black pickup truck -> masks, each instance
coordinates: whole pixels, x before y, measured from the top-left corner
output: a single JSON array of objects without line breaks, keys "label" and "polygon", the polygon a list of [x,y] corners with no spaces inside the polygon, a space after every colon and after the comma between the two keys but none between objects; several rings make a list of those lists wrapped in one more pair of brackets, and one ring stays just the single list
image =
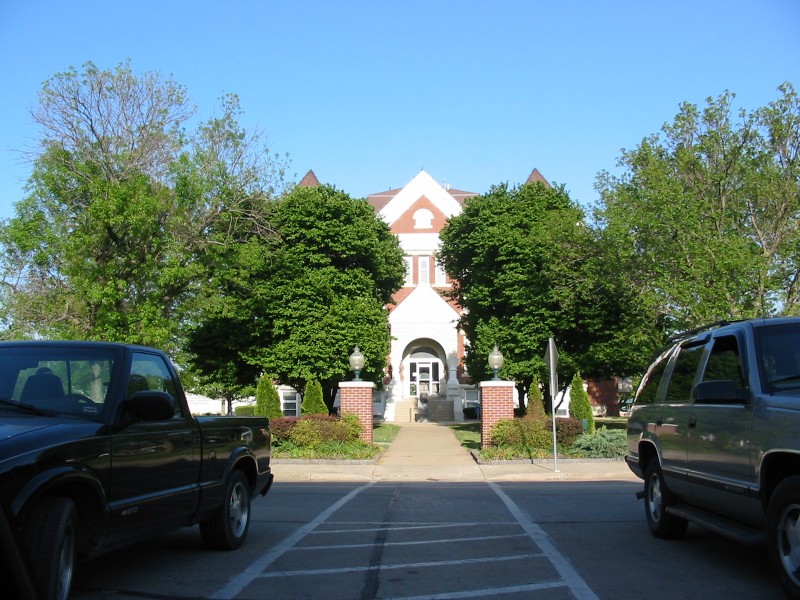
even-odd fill
[{"label": "black pickup truck", "polygon": [[33,586],[33,597],[62,600],[68,597],[75,562],[170,529],[199,524],[202,541],[212,549],[236,549],[244,542],[248,531],[251,499],[266,494],[271,485],[269,420],[263,417],[192,417],[174,366],[163,352],[142,346],[94,342],[32,342],[0,342],[0,522],[7,527],[2,554],[10,555],[9,547],[18,547],[19,570],[7,561],[8,572],[0,586],[14,586],[17,591]]}]

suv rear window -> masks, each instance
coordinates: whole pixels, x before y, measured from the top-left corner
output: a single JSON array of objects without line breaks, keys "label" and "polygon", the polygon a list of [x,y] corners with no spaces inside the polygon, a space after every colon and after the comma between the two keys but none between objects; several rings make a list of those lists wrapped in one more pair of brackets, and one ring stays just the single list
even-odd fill
[{"label": "suv rear window", "polygon": [[694,382],[702,355],[704,345],[700,344],[691,344],[681,348],[675,363],[666,396],[666,402],[671,403],[689,403],[691,400],[691,394]]},{"label": "suv rear window", "polygon": [[759,367],[762,379],[762,387],[773,392],[778,392],[786,390],[795,390],[800,388],[800,324],[778,324],[755,328],[755,337],[761,359]]}]

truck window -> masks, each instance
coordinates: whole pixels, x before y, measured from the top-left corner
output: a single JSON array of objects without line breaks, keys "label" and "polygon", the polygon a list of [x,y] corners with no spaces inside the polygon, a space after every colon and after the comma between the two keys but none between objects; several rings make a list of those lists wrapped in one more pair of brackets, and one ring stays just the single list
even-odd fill
[{"label": "truck window", "polygon": [[723,336],[715,339],[709,357],[703,377],[702,381],[733,380],[739,390],[747,387],[742,368],[738,346],[738,342],[735,336]]},{"label": "truck window", "polygon": [[780,323],[757,328],[755,332],[757,345],[761,358],[760,368],[762,380],[762,386],[773,393],[800,388],[800,325],[793,323]]},{"label": "truck window", "polygon": [[175,383],[166,364],[160,356],[143,353],[134,353],[131,366],[131,371],[126,390],[126,397],[130,397],[134,392],[150,390],[168,392],[176,401],[176,416],[182,416],[181,407],[177,400]]},{"label": "truck window", "polygon": [[681,348],[676,360],[666,397],[666,402],[671,403],[689,403],[691,398],[691,393],[702,355],[703,345],[689,345]]},{"label": "truck window", "polygon": [[665,352],[653,363],[644,376],[639,386],[635,399],[635,404],[642,405],[656,402],[657,395],[664,372],[669,362],[669,356],[673,353],[669,352]]}]

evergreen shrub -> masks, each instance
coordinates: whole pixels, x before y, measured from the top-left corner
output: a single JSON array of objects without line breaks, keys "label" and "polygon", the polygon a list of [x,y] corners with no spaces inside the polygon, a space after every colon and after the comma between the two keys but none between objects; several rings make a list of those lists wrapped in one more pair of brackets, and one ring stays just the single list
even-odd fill
[{"label": "evergreen shrub", "polygon": [[263,375],[259,380],[256,391],[256,399],[255,414],[259,416],[265,416],[271,419],[279,418],[283,416],[279,395],[270,377]]},{"label": "evergreen shrub", "polygon": [[301,415],[328,415],[329,411],[323,399],[323,393],[321,383],[315,380],[311,380],[306,384],[305,392],[301,406]]},{"label": "evergreen shrub", "polygon": [[571,448],[570,454],[577,456],[588,458],[623,458],[627,452],[627,434],[625,430],[619,429],[609,429],[605,427],[601,427],[593,434],[583,434],[577,437]]},{"label": "evergreen shrub", "polygon": [[237,416],[255,416],[256,405],[241,405],[234,408],[234,414]]},{"label": "evergreen shrub", "polygon": [[584,388],[582,378],[580,373],[576,373],[571,383],[570,392],[570,403],[569,408],[570,416],[581,421],[586,421],[587,425],[587,433],[595,433],[595,426],[592,408],[588,395]]}]

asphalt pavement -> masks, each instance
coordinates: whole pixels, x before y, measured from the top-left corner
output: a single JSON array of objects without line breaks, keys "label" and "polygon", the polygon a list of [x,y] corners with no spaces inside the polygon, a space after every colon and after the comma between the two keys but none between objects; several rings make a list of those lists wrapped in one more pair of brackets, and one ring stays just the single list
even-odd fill
[{"label": "asphalt pavement", "polygon": [[377,461],[327,461],[273,460],[272,467],[276,481],[407,481],[411,482],[428,481],[459,482],[492,481],[639,481],[623,461],[602,459],[567,459],[532,461],[507,461],[495,464],[479,464],[468,450],[461,446],[448,424],[432,423],[399,423],[401,430]]}]

